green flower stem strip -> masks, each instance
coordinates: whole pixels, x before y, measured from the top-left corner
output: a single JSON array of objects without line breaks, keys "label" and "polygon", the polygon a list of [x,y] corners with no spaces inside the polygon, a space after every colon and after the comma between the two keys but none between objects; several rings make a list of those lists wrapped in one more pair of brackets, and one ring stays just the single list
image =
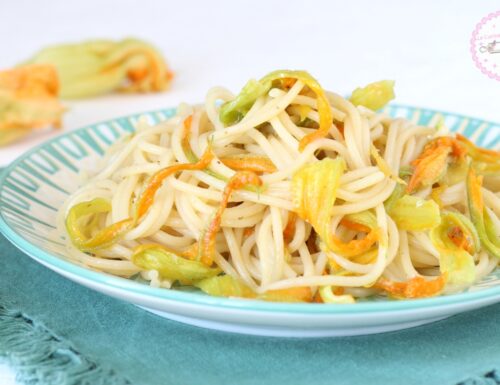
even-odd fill
[{"label": "green flower stem strip", "polygon": [[239,280],[229,275],[220,275],[222,276],[211,277],[195,283],[195,286],[211,296],[226,297],[237,297],[251,299],[256,299],[274,302],[312,302],[312,293],[308,287],[301,287],[279,290],[271,290],[261,294],[256,293]]},{"label": "green flower stem strip", "polygon": [[235,124],[243,118],[253,105],[258,98],[266,94],[272,86],[273,82],[277,80],[294,79],[301,81],[316,94],[317,108],[319,116],[319,128],[314,132],[302,138],[299,145],[299,149],[302,150],[312,141],[326,136],[333,122],[333,118],[331,110],[330,104],[323,89],[317,81],[307,71],[282,70],[278,70],[270,73],[262,78],[260,81],[250,80],[235,99],[222,105],[219,114],[220,121],[226,125]]},{"label": "green flower stem strip", "polygon": [[355,106],[361,105],[373,110],[378,110],[382,108],[395,98],[394,89],[395,82],[391,80],[383,80],[377,82],[371,83],[362,88],[356,88],[351,95],[350,100]]},{"label": "green flower stem strip", "polygon": [[197,281],[218,275],[221,271],[219,268],[212,268],[201,262],[190,260],[179,256],[175,253],[159,245],[142,245],[137,248],[132,257],[132,262],[143,270],[157,270],[162,278],[180,282],[186,285],[190,285]]},{"label": "green flower stem strip", "polygon": [[440,212],[438,204],[431,200],[425,200],[421,198],[409,195],[404,195],[390,204],[390,210],[388,210],[389,214],[400,229],[411,231],[420,231],[435,228],[440,222]]},{"label": "green flower stem strip", "polygon": [[466,183],[467,187],[467,197],[470,215],[473,223],[477,231],[482,246],[492,255],[500,259],[500,245],[493,228],[493,223],[489,217],[489,215],[485,208],[481,189],[482,185],[482,178],[477,176],[472,166],[469,170]]},{"label": "green flower stem strip", "polygon": [[[104,228],[91,237],[90,234],[97,224],[97,215],[106,213],[111,210],[111,204],[105,199],[101,198],[97,198],[90,201],[82,202],[72,207],[69,212],[66,219],[66,228],[69,236],[74,245],[80,250],[85,252],[89,252],[112,245],[115,242],[129,230],[135,225],[133,220],[129,218],[118,222]],[[86,224],[80,223],[91,214],[95,216]]]},{"label": "green flower stem strip", "polygon": [[465,285],[473,283],[476,277],[474,260],[472,255],[479,249],[479,242],[477,232],[466,216],[458,213],[446,211],[442,213],[442,220],[440,225],[433,229],[430,233],[430,237],[433,244],[439,252],[441,274],[446,274],[448,283]]}]

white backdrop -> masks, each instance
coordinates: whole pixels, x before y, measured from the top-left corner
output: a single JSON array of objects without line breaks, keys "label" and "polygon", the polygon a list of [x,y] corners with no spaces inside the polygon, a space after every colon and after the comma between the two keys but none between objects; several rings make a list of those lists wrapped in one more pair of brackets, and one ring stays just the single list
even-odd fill
[{"label": "white backdrop", "polygon": [[[224,85],[236,92],[251,77],[259,77],[276,68],[307,69],[327,88],[346,94],[358,86],[384,78],[396,80],[397,102],[461,113],[500,122],[500,82],[488,78],[475,67],[469,52],[469,41],[474,27],[484,16],[500,8],[499,0],[453,1],[436,0],[404,1],[299,1],[289,0],[245,1],[217,0],[203,1],[115,0],[55,1],[2,0],[0,6],[0,69],[12,66],[46,45],[92,38],[121,38],[129,36],[141,37],[152,42],[164,52],[176,75],[171,90],[161,94],[136,96],[122,95],[68,103],[69,110],[64,118],[64,129],[69,130],[83,125],[126,114],[176,105],[181,101],[202,102],[208,88],[214,85]],[[24,151],[55,134],[42,132],[29,140],[0,150],[0,166],[8,163]],[[11,385],[13,376],[7,368],[0,366],[0,384]]]}]

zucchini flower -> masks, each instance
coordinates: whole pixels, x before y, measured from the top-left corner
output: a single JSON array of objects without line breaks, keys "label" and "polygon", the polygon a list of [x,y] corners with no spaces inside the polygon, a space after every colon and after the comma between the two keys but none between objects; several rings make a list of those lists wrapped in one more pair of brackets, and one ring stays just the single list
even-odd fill
[{"label": "zucchini flower", "polygon": [[75,44],[67,44],[54,46],[43,49],[33,57],[23,64],[50,64],[56,67],[61,83],[60,97],[68,99],[90,97],[114,91],[129,92],[150,92],[166,90],[173,75],[169,70],[161,54],[151,45],[143,41],[129,38],[121,41],[101,40],[93,40]]},{"label": "zucchini flower", "polygon": [[60,127],[60,120],[64,109],[57,99],[59,86],[57,73],[54,67],[50,65],[31,65],[20,68],[0,71],[0,146],[6,145],[29,134],[35,129],[49,126]]}]

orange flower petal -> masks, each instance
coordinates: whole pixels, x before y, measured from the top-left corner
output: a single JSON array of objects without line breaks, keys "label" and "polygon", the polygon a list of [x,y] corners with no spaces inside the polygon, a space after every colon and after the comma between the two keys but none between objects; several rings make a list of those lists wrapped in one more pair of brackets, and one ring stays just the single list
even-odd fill
[{"label": "orange flower petal", "polygon": [[433,280],[427,280],[422,277],[418,276],[405,282],[395,282],[381,277],[374,286],[387,292],[397,298],[420,298],[433,296],[442,291],[446,282],[446,275],[444,274]]},{"label": "orange flower petal", "polygon": [[419,157],[411,163],[415,168],[407,187],[407,192],[410,193],[420,186],[426,186],[430,185],[436,181],[445,169],[448,155],[449,155],[452,149],[447,146],[433,146],[426,149]]},{"label": "orange flower petal", "polygon": [[57,73],[54,67],[50,65],[30,65],[0,72],[0,145],[5,145],[29,134],[34,129],[51,125],[57,128],[61,127],[60,120],[65,109],[58,100],[59,83]]},{"label": "orange flower petal", "polygon": [[215,251],[215,240],[217,232],[219,231],[223,212],[226,208],[232,193],[236,190],[240,189],[248,185],[261,186],[262,182],[258,175],[249,171],[241,171],[234,174],[227,183],[222,195],[221,203],[201,240],[200,256],[199,257],[203,263],[209,266],[213,263],[213,259]]},{"label": "orange flower petal", "polygon": [[292,240],[295,233],[297,214],[293,212],[290,212],[287,224],[284,230],[283,231],[283,236],[285,243],[289,243]]},{"label": "orange flower petal", "polygon": [[349,229],[360,232],[364,232],[368,233],[371,229],[369,227],[362,224],[351,221],[350,220],[346,218],[342,218],[340,222],[340,224]]},{"label": "orange flower petal", "polygon": [[344,242],[342,241],[334,235],[331,236],[331,242],[330,246],[334,252],[341,254],[346,257],[350,257],[358,255],[368,251],[380,238],[380,230],[381,229],[377,228],[372,230],[367,234],[365,238],[359,240],[355,239],[348,242]]},{"label": "orange flower petal", "polygon": [[272,161],[268,158],[264,157],[253,156],[243,157],[230,157],[220,158],[221,162],[228,167],[236,171],[251,171],[257,173],[272,173],[276,171],[276,167]]},{"label": "orange flower petal", "polygon": [[202,170],[208,167],[214,156],[210,148],[205,151],[202,157],[198,162],[194,163],[178,164],[164,168],[153,175],[150,179],[145,190],[143,192],[140,197],[137,205],[136,214],[137,218],[141,217],[145,214],[152,204],[156,193],[162,185],[164,180],[170,176],[180,171],[193,170]]}]

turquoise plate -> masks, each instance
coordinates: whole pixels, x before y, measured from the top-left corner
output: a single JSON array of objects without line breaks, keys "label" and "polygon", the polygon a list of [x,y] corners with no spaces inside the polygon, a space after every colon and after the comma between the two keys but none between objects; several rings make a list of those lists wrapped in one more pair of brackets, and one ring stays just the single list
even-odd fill
[{"label": "turquoise plate", "polygon": [[[139,116],[145,116],[154,124],[175,114],[175,109],[166,109],[116,119],[88,126],[61,135],[29,151],[10,164],[0,178],[0,231],[16,246],[35,260],[69,279],[101,292],[129,302],[168,318],[199,326],[240,333],[279,336],[312,337],[367,334],[412,327],[500,301],[500,268],[463,293],[426,299],[370,301],[349,305],[300,304],[272,303],[239,299],[216,298],[197,293],[153,288],[137,282],[90,270],[66,260],[61,240],[55,232],[55,220],[57,209],[69,194],[77,188],[77,174],[94,163],[118,137],[134,132],[134,125]],[[495,149],[500,148],[500,125],[494,123],[455,114],[404,106],[387,107],[386,112],[393,116],[404,117],[425,125],[437,114],[442,114],[449,129],[469,137],[480,146]]]}]

